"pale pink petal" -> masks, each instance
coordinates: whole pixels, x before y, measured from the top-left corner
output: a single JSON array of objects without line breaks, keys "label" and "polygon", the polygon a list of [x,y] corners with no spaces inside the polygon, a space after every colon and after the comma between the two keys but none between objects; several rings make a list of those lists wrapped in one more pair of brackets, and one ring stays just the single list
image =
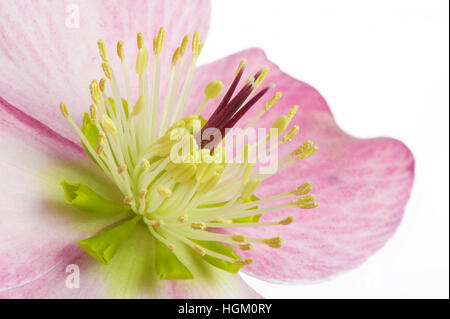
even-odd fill
[{"label": "pale pink petal", "polygon": [[[0,2],[0,96],[7,101],[72,141],[78,141],[73,131],[60,116],[58,106],[61,101],[65,101],[75,120],[80,122],[83,111],[87,110],[90,104],[89,84],[91,80],[102,77],[101,60],[98,55],[97,40],[104,38],[113,67],[118,73],[122,70],[117,67],[116,46],[117,40],[123,40],[125,44],[125,53],[131,80],[135,80],[136,34],[140,31],[144,33],[144,39],[147,47],[152,51],[152,39],[160,26],[164,26],[166,30],[165,44],[163,51],[163,61],[165,66],[185,34],[191,34],[198,29],[203,41],[209,25],[210,5],[209,0],[120,0],[116,1],[104,0],[81,0],[25,1],[5,0]],[[76,27],[77,13],[79,13],[79,28]]]},{"label": "pale pink petal", "polygon": [[[283,73],[278,67],[269,61],[260,49],[250,49],[198,69],[194,99],[191,110],[201,102],[203,86],[212,79],[222,80],[228,85],[233,77],[235,68],[242,58],[247,57],[250,71],[247,76],[264,65],[270,66],[271,72],[266,82],[273,82],[278,86],[272,91],[283,91],[283,99],[257,123],[256,127],[269,127],[278,116],[285,114],[295,103],[301,107],[292,124],[300,125],[300,134],[291,142],[280,150],[280,156],[309,139],[319,146],[319,151],[311,157],[294,165],[264,182],[256,192],[257,197],[265,197],[290,190],[308,180],[314,183],[313,193],[317,195],[320,206],[312,210],[293,209],[274,212],[264,216],[262,220],[275,220],[294,214],[296,218],[293,224],[283,227],[254,228],[241,232],[247,235],[257,237],[269,237],[281,235],[284,239],[282,249],[273,249],[260,246],[242,255],[254,257],[255,261],[244,269],[250,274],[265,280],[279,282],[308,281],[322,279],[357,266],[382,247],[393,234],[401,221],[413,182],[414,170],[414,159],[409,149],[400,142],[389,138],[357,139],[343,132],[337,125],[323,97],[312,87]],[[264,104],[270,96],[258,104],[238,125],[243,126]],[[207,119],[213,107],[205,112]]]},{"label": "pale pink petal", "polygon": [[63,179],[73,183],[84,183],[105,196],[117,194],[112,185],[99,173],[99,169],[93,165],[82,149],[12,106],[0,98],[0,240],[0,290],[17,286],[34,279],[57,264],[76,240],[82,239],[124,216],[94,216],[73,209],[64,202],[64,195],[60,183]]},{"label": "pale pink petal", "polygon": [[[158,280],[154,270],[153,239],[145,227],[139,227],[132,236],[117,253],[108,266],[103,265],[89,256],[77,246],[71,247],[69,254],[54,267],[34,280],[16,288],[0,291],[0,298],[168,298],[172,299],[193,298],[262,298],[237,275],[232,275],[216,269],[214,276],[203,281],[201,279],[172,281]],[[75,280],[74,266],[79,268],[79,288],[74,288]]]}]

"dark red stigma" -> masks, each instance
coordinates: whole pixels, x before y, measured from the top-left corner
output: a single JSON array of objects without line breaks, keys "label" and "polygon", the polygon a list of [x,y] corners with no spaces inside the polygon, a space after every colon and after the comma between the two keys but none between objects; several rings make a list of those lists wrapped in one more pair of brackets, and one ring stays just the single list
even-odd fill
[{"label": "dark red stigma", "polygon": [[[242,67],[238,72],[226,93],[216,109],[203,127],[198,138],[203,137],[201,140],[201,148],[207,148],[212,151],[221,141],[225,136],[227,129],[233,128],[236,124],[251,108],[257,102],[262,98],[273,85],[269,85],[262,89],[252,98],[248,100],[255,87],[255,81],[262,75],[262,70],[259,71],[254,75],[253,80],[248,81],[234,97],[232,98],[234,91],[235,91],[244,72],[245,67]],[[216,134],[213,136],[204,136],[205,130],[216,128]],[[220,133],[220,137],[216,135]]]}]

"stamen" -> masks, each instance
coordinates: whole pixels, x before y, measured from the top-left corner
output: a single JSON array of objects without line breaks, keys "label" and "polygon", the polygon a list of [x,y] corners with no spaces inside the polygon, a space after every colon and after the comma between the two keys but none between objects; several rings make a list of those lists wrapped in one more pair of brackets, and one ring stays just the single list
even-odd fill
[{"label": "stamen", "polygon": [[292,189],[292,194],[299,196],[308,194],[312,189],[312,182],[307,182],[298,187],[293,190]]},{"label": "stamen", "polygon": [[100,40],[97,42],[99,51],[101,57],[104,62],[108,62],[107,54],[106,51],[105,44],[103,40]]},{"label": "stamen", "polygon": [[236,260],[234,263],[237,265],[241,266],[245,266],[250,264],[254,261],[253,260],[252,258],[247,258],[249,259],[244,259]]},{"label": "stamen", "polygon": [[239,247],[241,250],[251,250],[253,246],[252,243],[247,243],[245,244],[240,244]]},{"label": "stamen", "polygon": [[[272,221],[260,221],[256,217],[281,209],[295,208],[310,209],[318,206],[315,195],[308,195],[312,189],[312,183],[307,182],[290,191],[250,201],[265,176],[254,172],[255,163],[250,163],[249,155],[256,151],[260,145],[276,137],[278,142],[270,145],[271,149],[290,141],[300,132],[296,124],[286,133],[287,128],[299,109],[295,104],[288,113],[278,118],[271,126],[277,130],[278,134],[271,133],[253,144],[247,145],[232,158],[244,160],[237,163],[228,163],[225,144],[218,140],[213,144],[197,139],[207,128],[217,128],[224,137],[227,128],[232,128],[275,84],[270,84],[258,90],[268,75],[269,67],[262,67],[254,74],[244,76],[248,79],[237,89],[247,67],[246,59],[241,60],[232,81],[217,107],[203,127],[195,125],[208,102],[219,97],[223,93],[224,84],[216,79],[209,82],[204,89],[204,98],[195,113],[182,117],[188,104],[194,79],[197,60],[203,48],[197,31],[192,38],[192,56],[188,68],[184,67],[189,36],[185,36],[180,45],[172,54],[168,70],[161,70],[161,62],[167,59],[163,50],[165,30],[162,26],[153,38],[154,56],[149,77],[149,50],[145,46],[142,32],[137,34],[138,53],[136,60],[136,72],[139,84],[136,97],[132,98],[132,87],[129,80],[123,40],[117,42],[117,57],[120,61],[127,98],[122,97],[116,75],[108,58],[104,41],[99,40],[97,44],[105,77],[99,81],[93,80],[89,86],[92,103],[89,108],[89,115],[98,131],[98,144],[95,151],[90,143],[92,137],[84,134],[70,116],[65,103],[60,103],[60,111],[77,133],[86,149],[96,163],[117,186],[130,210],[140,216],[155,239],[167,246],[170,252],[176,253],[175,245],[170,241],[174,238],[185,244],[201,256],[209,256],[241,266],[249,265],[254,259],[233,258],[199,246],[196,240],[215,241],[230,245],[244,251],[252,249],[254,244],[263,244],[275,248],[281,247],[281,237],[264,239],[247,237],[238,234],[224,235],[210,229],[280,226],[286,226],[294,221],[294,216]],[[317,146],[308,141],[279,161],[278,171],[317,152]],[[276,92],[239,135],[252,126],[281,99],[281,92]],[[181,161],[177,162],[171,160],[173,147],[180,146]],[[161,87],[161,79],[167,79],[166,87]],[[248,221],[235,220],[248,217]],[[167,76],[160,72],[170,71]],[[166,92],[163,99],[160,92]],[[106,80],[110,82],[107,90]],[[300,197],[293,200],[294,195]]]},{"label": "stamen", "polygon": [[145,189],[141,190],[139,193],[139,197],[140,199],[144,199],[145,198],[147,194],[147,190]]},{"label": "stamen", "polygon": [[223,83],[220,81],[215,80],[213,81],[212,81],[206,86],[204,91],[205,97],[201,104],[198,108],[195,113],[196,115],[201,114],[202,111],[206,104],[210,99],[214,99],[218,97],[221,93],[223,89]]},{"label": "stamen", "polygon": [[281,139],[280,143],[283,143],[291,141],[293,138],[294,137],[298,134],[299,130],[299,126],[297,125],[296,125]]},{"label": "stamen", "polygon": [[193,248],[197,254],[201,256],[205,256],[206,254],[206,253],[205,249],[198,246],[194,246]]},{"label": "stamen", "polygon": [[197,230],[204,230],[206,227],[205,223],[197,222],[193,222],[195,223],[191,223],[191,228]]},{"label": "stamen", "polygon": [[127,168],[127,166],[125,165],[120,166],[117,170],[118,174],[122,174]]},{"label": "stamen", "polygon": [[275,238],[271,238],[262,240],[262,242],[268,245],[269,247],[274,248],[280,248],[282,245],[282,238],[280,237],[273,237]]},{"label": "stamen", "polygon": [[91,119],[95,122],[98,122],[97,112],[97,108],[95,104],[91,104],[90,109],[90,115]]},{"label": "stamen", "polygon": [[121,61],[122,63],[124,59],[124,52],[123,43],[122,41],[118,41],[117,46],[117,54],[119,58]]},{"label": "stamen", "polygon": [[140,32],[138,32],[137,37],[137,43],[138,49],[142,49],[144,45],[143,34]]},{"label": "stamen", "polygon": [[183,223],[187,221],[188,217],[185,215],[181,215],[183,216],[179,216],[177,219],[178,222]]},{"label": "stamen", "polygon": [[136,65],[136,73],[140,75],[142,75],[146,69],[148,64],[149,57],[149,53],[147,48],[144,47],[144,48],[139,49],[138,54]]},{"label": "stamen", "polygon": [[129,204],[133,203],[133,198],[126,196],[123,201],[125,204]]},{"label": "stamen", "polygon": [[260,74],[257,78],[256,76],[255,87],[256,88],[258,88],[260,86],[267,76],[269,72],[269,67],[265,67],[261,69]]},{"label": "stamen", "polygon": [[103,113],[102,120],[102,126],[106,128],[110,133],[114,135],[117,134],[117,129],[114,123],[108,115],[104,114]]},{"label": "stamen", "polygon": [[246,241],[246,237],[242,235],[232,235],[232,237],[231,237],[233,241],[238,242],[242,242],[242,243]]},{"label": "stamen", "polygon": [[140,114],[145,107],[145,106],[147,102],[147,96],[145,95],[141,95],[133,108],[133,110],[131,114],[132,116],[136,116]]},{"label": "stamen", "polygon": [[92,100],[96,105],[100,104],[101,96],[98,82],[95,80],[93,80],[90,85],[90,91]]},{"label": "stamen", "polygon": [[157,188],[157,192],[163,197],[167,198],[171,196],[172,195],[172,191],[166,187],[162,185],[158,185]]},{"label": "stamen", "polygon": [[102,66],[102,68],[107,79],[111,80],[112,76],[110,67],[108,63],[103,63]]},{"label": "stamen", "polygon": [[69,118],[69,114],[65,103],[60,103],[60,109],[62,114],[65,118]]},{"label": "stamen", "polygon": [[183,37],[182,43],[180,47],[180,55],[183,56],[184,56],[185,53],[189,42],[189,35],[185,35],[184,39]]},{"label": "stamen", "polygon": [[154,51],[155,55],[159,55],[160,54],[162,49],[165,36],[165,31],[164,27],[161,27],[156,38],[156,40],[154,44]]},{"label": "stamen", "polygon": [[279,224],[282,225],[287,225],[291,224],[294,220],[294,217],[292,216],[290,216],[284,219],[279,221]]},{"label": "stamen", "polygon": [[104,93],[105,89],[105,87],[106,79],[104,78],[103,77],[100,81],[98,86],[99,86],[100,91]]}]

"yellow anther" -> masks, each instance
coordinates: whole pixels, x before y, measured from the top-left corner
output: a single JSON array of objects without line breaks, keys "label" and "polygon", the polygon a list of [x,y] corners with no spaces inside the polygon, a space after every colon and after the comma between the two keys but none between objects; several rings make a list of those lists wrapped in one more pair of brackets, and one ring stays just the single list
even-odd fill
[{"label": "yellow anther", "polygon": [[281,139],[281,143],[283,143],[291,141],[293,137],[294,137],[298,134],[299,130],[299,126],[297,125],[296,125]]},{"label": "yellow anther", "polygon": [[69,115],[68,110],[66,104],[62,102],[61,104],[60,102],[60,110],[62,114],[65,118],[69,118]]},{"label": "yellow anther", "polygon": [[182,57],[185,53],[189,42],[189,35],[185,35],[182,41],[180,48],[180,54]]},{"label": "yellow anther", "polygon": [[167,246],[170,252],[174,253],[176,250],[175,246],[172,244],[170,244]]},{"label": "yellow anther", "polygon": [[237,74],[241,71],[241,69],[246,67],[247,63],[247,59],[245,58],[243,58],[240,62],[236,71],[235,76],[236,78]]},{"label": "yellow anther", "polygon": [[142,49],[144,45],[143,34],[140,32],[138,32],[137,37],[137,41],[138,49]]},{"label": "yellow anther", "polygon": [[318,150],[318,146],[315,145],[304,152],[297,157],[296,160],[301,160],[306,158],[312,155]]},{"label": "yellow anther", "polygon": [[241,197],[243,200],[251,196],[262,181],[261,179],[253,179],[249,181],[248,181],[243,188],[242,192]]},{"label": "yellow anther", "polygon": [[172,57],[172,67],[175,67],[178,62],[178,61],[180,57],[180,48],[177,48],[174,52],[173,56]]},{"label": "yellow anther", "polygon": [[96,153],[99,155],[101,155],[104,149],[106,142],[106,137],[104,133],[105,132],[100,132],[98,138],[98,144],[96,149]]},{"label": "yellow anther", "polygon": [[292,120],[294,116],[295,116],[297,112],[299,107],[298,105],[294,105],[289,112],[287,116],[288,116],[289,120]]},{"label": "yellow anther", "polygon": [[155,228],[161,228],[164,224],[163,220],[159,220],[157,221],[152,221],[152,226]]},{"label": "yellow anther", "polygon": [[90,116],[93,121],[96,122],[98,121],[97,110],[97,108],[95,104],[91,104],[90,107]]},{"label": "yellow anther", "polygon": [[305,195],[309,193],[312,189],[312,182],[308,182],[299,186],[290,192],[293,194],[297,196]]},{"label": "yellow anther", "polygon": [[123,41],[118,41],[117,46],[117,54],[121,61],[125,60],[124,59],[124,46]]},{"label": "yellow anther", "polygon": [[191,224],[191,228],[197,230],[203,230],[207,227],[206,226],[204,223],[200,222],[194,222],[192,223]]},{"label": "yellow anther", "polygon": [[127,168],[127,166],[125,165],[121,165],[117,170],[118,174],[122,174]]},{"label": "yellow anther", "polygon": [[279,224],[282,225],[287,225],[291,224],[294,220],[294,217],[292,216],[290,216],[284,219],[279,221]]},{"label": "yellow anther", "polygon": [[251,264],[253,262],[253,258],[248,258],[246,259],[239,259],[234,262],[236,265],[241,266],[245,266]]},{"label": "yellow anther", "polygon": [[270,69],[268,68],[270,67],[265,67],[261,69],[261,73],[258,77],[255,82],[256,88],[260,86],[263,81],[264,81],[268,74]]},{"label": "yellow anther", "polygon": [[99,87],[100,91],[104,93],[105,91],[106,79],[104,78],[102,78],[99,83]]},{"label": "yellow anther", "polygon": [[140,191],[138,196],[139,196],[140,199],[144,199],[146,197],[147,193],[147,189],[144,189]]},{"label": "yellow anther", "polygon": [[243,175],[242,176],[242,184],[246,185],[251,176],[251,174],[255,165],[254,163],[249,163],[251,164],[248,164],[244,171]]},{"label": "yellow anther", "polygon": [[157,41],[157,36],[154,36],[153,39],[153,51],[155,54],[156,50],[157,43],[158,39]]},{"label": "yellow anther", "polygon": [[192,42],[192,51],[193,55],[195,58],[198,57],[199,53],[199,32],[197,31],[195,31]]},{"label": "yellow anther", "polygon": [[160,184],[160,185],[157,186],[157,192],[163,197],[167,198],[171,196],[172,195],[172,191],[166,187]]},{"label": "yellow anther", "polygon": [[266,104],[264,107],[264,111],[267,111],[279,101],[282,96],[282,92],[277,92]]},{"label": "yellow anther", "polygon": [[161,51],[163,46],[165,35],[165,29],[164,27],[160,27],[158,34],[154,40],[154,48],[153,48],[155,55],[161,54],[160,53]]},{"label": "yellow anther", "polygon": [[117,130],[115,125],[114,123],[108,115],[104,114],[102,116],[102,126],[107,129],[110,133],[114,135],[117,134]]},{"label": "yellow anther", "polygon": [[96,152],[99,156],[100,155],[102,154],[105,146],[105,143],[100,143],[97,145]]},{"label": "yellow anther", "polygon": [[231,237],[233,241],[238,242],[244,242],[246,241],[246,237],[242,235],[232,235]]},{"label": "yellow anther", "polygon": [[198,246],[194,246],[193,248],[198,255],[203,256],[207,253],[206,252],[205,249],[202,248]]},{"label": "yellow anther", "polygon": [[106,77],[109,79],[111,79],[112,76],[111,69],[108,63],[104,62],[106,63],[102,63],[102,68]]},{"label": "yellow anther", "polygon": [[282,238],[278,236],[279,237],[277,237],[266,239],[263,240],[263,243],[267,244],[269,247],[274,248],[280,248],[282,245]]},{"label": "yellow anther", "polygon": [[185,215],[181,215],[183,216],[179,216],[177,219],[177,221],[182,223],[187,221],[188,217]]},{"label": "yellow anther", "polygon": [[95,104],[99,104],[101,99],[101,96],[99,87],[99,83],[95,80],[93,80],[90,84],[89,88],[90,88],[91,97],[93,101]]},{"label": "yellow anther", "polygon": [[296,206],[303,209],[311,209],[315,208],[319,206],[319,203],[317,202],[307,202],[309,203],[299,204]]},{"label": "yellow anther", "polygon": [[146,70],[148,64],[149,54],[148,49],[146,48],[141,48],[140,50],[139,48],[136,64],[136,73],[140,75]]},{"label": "yellow anther", "polygon": [[248,250],[252,249],[253,246],[252,243],[247,243],[245,244],[240,244],[239,247],[241,250]]},{"label": "yellow anther", "polygon": [[133,203],[133,199],[130,197],[126,196],[123,201],[125,204],[129,204]]},{"label": "yellow anther", "polygon": [[104,41],[102,40],[98,40],[98,42],[97,42],[100,55],[103,61],[106,62],[108,61],[105,45]]},{"label": "yellow anther", "polygon": [[316,200],[316,196],[314,195],[307,195],[296,199],[295,202],[298,203],[303,203],[310,202]]},{"label": "yellow anther", "polygon": [[217,80],[213,80],[205,87],[204,92],[205,95],[207,99],[214,99],[218,97],[221,93],[223,89],[224,86],[222,82]]},{"label": "yellow anther", "polygon": [[213,219],[215,220],[214,221],[218,222],[219,223],[228,224],[232,224],[232,220],[231,219],[227,219],[222,217],[217,217]]},{"label": "yellow anther", "polygon": [[138,100],[134,106],[131,114],[132,116],[136,116],[136,115],[140,114],[145,107],[147,100],[147,96],[144,94],[140,96]]},{"label": "yellow anther", "polygon": [[[289,116],[282,115],[284,116],[281,116],[273,123],[269,132],[269,139],[278,138],[276,137],[281,136],[288,126],[290,121],[288,117]],[[277,134],[272,133],[273,130],[272,129],[276,129]]]},{"label": "yellow anther", "polygon": [[141,162],[141,164],[140,164],[143,170],[145,171],[149,169],[150,168],[150,164],[148,160],[147,159],[143,159]]},{"label": "yellow anther", "polygon": [[299,155],[303,153],[307,150],[311,148],[313,146],[313,142],[312,141],[308,141],[306,142],[292,152],[291,152],[290,156],[294,156]]}]

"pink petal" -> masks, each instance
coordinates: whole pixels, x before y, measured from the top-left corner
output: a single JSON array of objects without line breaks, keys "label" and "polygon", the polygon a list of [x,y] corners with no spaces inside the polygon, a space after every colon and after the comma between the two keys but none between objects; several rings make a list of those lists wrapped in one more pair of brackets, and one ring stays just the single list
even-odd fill
[{"label": "pink petal", "polygon": [[[319,146],[319,151],[311,157],[296,164],[267,180],[257,189],[256,196],[263,197],[291,190],[307,181],[315,183],[313,193],[317,195],[320,206],[312,210],[292,209],[274,212],[264,216],[261,220],[276,220],[293,214],[297,218],[291,225],[282,227],[253,228],[241,232],[246,235],[256,237],[271,237],[281,235],[284,239],[282,248],[276,249],[259,246],[241,255],[254,257],[254,263],[246,267],[245,271],[263,280],[279,282],[308,281],[322,279],[356,267],[381,248],[394,233],[402,218],[413,182],[414,170],[414,159],[408,148],[400,142],[389,138],[357,139],[345,133],[336,124],[325,100],[315,89],[303,82],[293,79],[268,60],[260,49],[249,49],[198,69],[193,108],[202,100],[202,90],[208,81],[215,79],[223,80],[228,86],[233,76],[235,68],[243,57],[248,58],[248,76],[264,65],[270,66],[271,71],[266,83],[274,82],[277,86],[273,91],[283,91],[283,99],[257,123],[257,127],[269,127],[278,116],[285,114],[295,104],[301,106],[292,124],[300,125],[300,134],[286,147],[281,147],[281,155],[310,139]],[[238,125],[243,125],[261,109],[269,97],[256,105]],[[204,114],[208,115],[214,110],[212,105]]]},{"label": "pink petal", "polygon": [[[26,113],[32,116],[53,130],[74,141],[78,140],[72,129],[60,116],[58,106],[61,101],[65,101],[75,120],[81,122],[82,111],[86,111],[90,105],[89,82],[102,76],[101,61],[98,55],[97,40],[101,38],[105,41],[113,67],[118,73],[116,51],[117,40],[124,40],[126,58],[130,72],[130,80],[135,78],[136,38],[137,31],[143,32],[146,45],[152,50],[152,38],[160,26],[165,26],[166,32],[164,51],[164,61],[166,65],[185,34],[192,34],[196,30],[200,30],[201,40],[205,37],[209,23],[210,2],[206,0],[185,0],[181,1],[163,0],[130,0],[114,1],[104,0],[94,1],[88,0],[68,1],[34,1],[26,2],[9,0],[0,2],[0,96]],[[75,6],[79,7],[80,28],[70,28],[73,24],[72,15]]]},{"label": "pink petal", "polygon": [[0,214],[0,290],[17,286],[34,279],[55,266],[75,241],[86,237],[118,219],[96,217],[74,210],[64,202],[64,197],[60,183],[63,179],[73,182],[80,182],[88,185],[104,195],[116,194],[111,185],[104,177],[98,174],[98,168],[93,165],[82,149],[12,106],[0,98]]},{"label": "pink petal", "polygon": [[[206,281],[192,280],[169,281],[157,280],[154,271],[154,263],[152,253],[152,244],[154,240],[146,229],[143,227],[133,234],[131,239],[122,247],[107,267],[89,256],[77,246],[70,248],[70,254],[46,273],[32,281],[16,288],[0,291],[0,298],[168,298],[173,299],[196,298],[262,298],[253,290],[237,275],[233,275],[220,271]],[[79,266],[79,288],[69,288],[65,282],[75,283],[67,278],[73,274],[73,265]],[[136,247],[136,242],[143,244]],[[130,254],[130,258],[122,254]],[[142,239],[138,236],[147,236]]]}]

